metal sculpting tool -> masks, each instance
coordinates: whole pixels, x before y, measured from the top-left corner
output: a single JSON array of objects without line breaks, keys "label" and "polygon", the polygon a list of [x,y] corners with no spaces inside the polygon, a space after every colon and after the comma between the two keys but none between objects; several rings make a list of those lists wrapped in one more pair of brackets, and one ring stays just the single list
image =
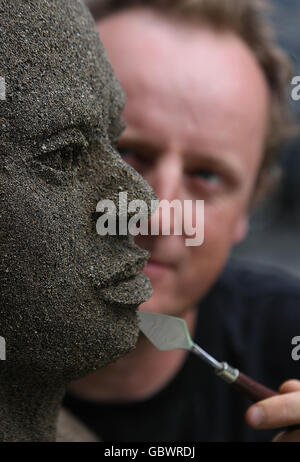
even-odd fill
[{"label": "metal sculpting tool", "polygon": [[198,356],[205,362],[212,367],[217,375],[225,381],[231,384],[237,389],[248,396],[251,400],[256,402],[279,394],[257,382],[230,365],[226,362],[220,362],[210,355],[199,346],[192,341],[186,323],[183,319],[166,315],[139,311],[138,313],[140,324],[140,329],[156,348],[163,351],[177,349],[182,349],[190,351]]}]

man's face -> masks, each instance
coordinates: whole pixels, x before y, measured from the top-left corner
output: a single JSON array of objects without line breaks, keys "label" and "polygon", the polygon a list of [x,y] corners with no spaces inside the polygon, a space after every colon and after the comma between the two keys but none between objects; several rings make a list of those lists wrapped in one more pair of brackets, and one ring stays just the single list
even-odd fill
[{"label": "man's face", "polygon": [[1,291],[0,302],[1,336],[5,337],[7,348],[7,366],[19,371],[24,367],[41,375],[43,370],[48,373],[47,380],[63,377],[67,381],[119,357],[134,346],[138,333],[136,310],[139,303],[149,297],[151,289],[146,277],[141,273],[147,253],[136,247],[128,237],[100,236],[96,233],[96,204],[102,199],[111,199],[117,202],[120,190],[128,190],[128,200],[153,198],[150,188],[135,171],[122,160],[114,147],[122,128],[120,116],[123,106],[123,96],[106,58],[90,16],[79,1],[42,1],[30,2],[5,2],[1,14],[2,54],[0,74],[6,81],[6,101],[1,101],[0,144],[0,192],[0,279]]},{"label": "man's face", "polygon": [[150,11],[136,9],[110,16],[98,24],[99,32],[113,67],[125,91],[127,99],[124,115],[127,127],[121,138],[120,149],[126,159],[152,186],[160,199],[174,200],[205,199],[205,239],[202,247],[185,246],[186,236],[139,236],[137,243],[151,252],[151,258],[144,271],[150,278],[154,291],[152,298],[142,305],[141,309],[176,314],[182,314],[207,292],[218,276],[226,261],[232,246],[245,236],[247,225],[247,208],[261,160],[268,117],[268,91],[263,75],[249,49],[235,36],[229,33],[218,33],[207,27],[184,25],[166,20],[161,16]]}]

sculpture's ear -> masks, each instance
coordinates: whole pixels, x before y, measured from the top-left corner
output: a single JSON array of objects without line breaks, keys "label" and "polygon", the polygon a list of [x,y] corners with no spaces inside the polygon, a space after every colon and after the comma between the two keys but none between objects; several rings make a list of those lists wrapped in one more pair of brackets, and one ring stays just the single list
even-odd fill
[{"label": "sculpture's ear", "polygon": [[248,232],[249,228],[249,216],[245,213],[243,213],[238,219],[235,226],[232,238],[232,244],[235,245],[239,243],[244,240]]}]

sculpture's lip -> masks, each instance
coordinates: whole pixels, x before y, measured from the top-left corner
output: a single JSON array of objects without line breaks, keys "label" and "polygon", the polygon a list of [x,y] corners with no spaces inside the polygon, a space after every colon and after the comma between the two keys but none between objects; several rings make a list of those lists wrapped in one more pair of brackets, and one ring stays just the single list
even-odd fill
[{"label": "sculpture's lip", "polygon": [[132,276],[125,279],[121,279],[116,283],[112,285],[108,286],[100,291],[101,295],[101,299],[106,301],[113,305],[124,306],[133,306],[135,309],[139,305],[147,300],[151,297],[152,293],[152,287],[148,277],[141,271]]},{"label": "sculpture's lip", "polygon": [[143,271],[150,256],[150,252],[140,248],[131,248],[126,248],[126,253],[114,264],[115,272],[110,272],[110,277],[105,280],[102,278],[93,278],[99,297],[111,305],[124,306],[132,306],[135,310],[140,304],[149,299],[152,294],[152,287],[149,279]]},{"label": "sculpture's lip", "polygon": [[136,271],[131,273],[121,272],[116,274],[110,279],[108,281],[102,289],[102,290],[105,289],[115,287],[115,286],[121,284],[119,283],[125,282],[138,276],[142,271],[146,265],[147,261]]},{"label": "sculpture's lip", "polygon": [[136,277],[140,274],[147,264],[150,254],[148,251],[141,250],[143,252],[137,255],[139,256],[132,261],[127,261],[123,266],[122,270],[114,273],[110,278],[103,282],[98,286],[101,290],[113,287],[119,284],[119,283],[128,281],[128,280]]}]

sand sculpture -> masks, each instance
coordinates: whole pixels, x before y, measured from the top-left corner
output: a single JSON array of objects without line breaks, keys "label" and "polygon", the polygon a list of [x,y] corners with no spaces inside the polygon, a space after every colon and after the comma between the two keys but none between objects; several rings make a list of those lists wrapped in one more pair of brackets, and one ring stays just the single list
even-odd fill
[{"label": "sand sculpture", "polygon": [[154,197],[150,188],[135,171],[125,164],[115,150],[115,144],[123,127],[120,115],[124,103],[122,92],[107,60],[90,15],[80,0],[0,0],[0,31],[1,43],[0,76],[6,81],[5,98],[0,101],[0,332],[6,343],[6,360],[0,361],[0,441],[54,441],[56,421],[64,391],[69,382],[116,359],[134,347],[139,332],[135,308],[152,294],[150,284],[141,271],[149,254],[135,246],[130,236],[99,236],[96,232],[96,204],[102,199],[117,200],[119,191],[127,191],[129,200],[144,199],[148,204]]}]

